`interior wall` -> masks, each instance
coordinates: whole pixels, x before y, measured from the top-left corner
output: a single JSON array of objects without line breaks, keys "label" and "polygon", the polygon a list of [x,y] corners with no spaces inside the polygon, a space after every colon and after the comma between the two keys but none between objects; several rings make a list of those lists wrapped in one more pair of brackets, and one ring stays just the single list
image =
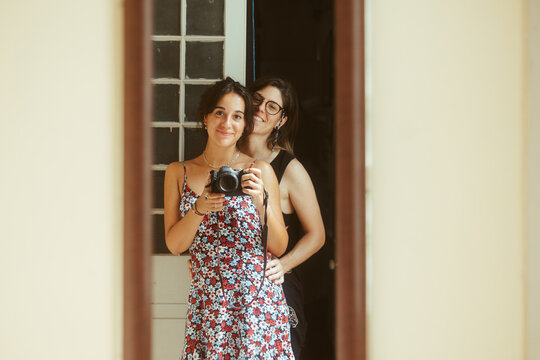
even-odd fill
[{"label": "interior wall", "polygon": [[527,241],[527,359],[531,360],[540,359],[540,307],[540,180],[540,103],[537,99],[540,99],[540,0],[527,0],[527,7],[527,107],[527,118],[526,137],[527,141],[526,154],[527,160],[526,164],[527,174],[526,181],[527,225],[526,229]]},{"label": "interior wall", "polygon": [[0,59],[0,240],[0,359],[121,359],[122,309],[122,116],[121,1],[89,1],[53,0],[48,2],[7,0],[0,3],[0,41],[2,48]]},{"label": "interior wall", "polygon": [[453,359],[525,359],[525,306],[524,269],[525,216],[524,191],[525,111],[524,53],[525,10],[523,1],[503,0],[495,2],[476,0],[438,1],[420,0],[405,2],[393,0],[369,1],[369,70],[371,95],[368,106],[371,127],[372,165],[370,172],[372,206],[369,335],[369,359]]}]

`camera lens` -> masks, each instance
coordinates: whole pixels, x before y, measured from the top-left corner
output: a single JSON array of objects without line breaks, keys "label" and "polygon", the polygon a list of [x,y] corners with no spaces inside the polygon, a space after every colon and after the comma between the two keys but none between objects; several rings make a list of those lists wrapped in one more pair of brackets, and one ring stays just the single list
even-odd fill
[{"label": "camera lens", "polygon": [[232,174],[221,174],[223,175],[219,178],[218,185],[219,189],[223,192],[225,193],[227,192],[231,192],[237,189],[238,183],[238,178]]}]

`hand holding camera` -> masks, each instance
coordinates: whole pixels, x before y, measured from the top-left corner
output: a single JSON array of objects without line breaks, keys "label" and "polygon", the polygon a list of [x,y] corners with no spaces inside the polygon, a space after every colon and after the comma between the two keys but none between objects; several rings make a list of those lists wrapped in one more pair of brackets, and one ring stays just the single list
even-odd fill
[{"label": "hand holding camera", "polygon": [[211,193],[222,193],[226,196],[236,196],[245,195],[242,191],[242,176],[247,173],[246,170],[234,170],[228,166],[222,166],[219,171],[211,170],[210,173],[210,181],[209,185]]},{"label": "hand holding camera", "polygon": [[257,168],[251,168],[238,170],[234,170],[228,166],[222,166],[219,171],[211,170],[210,173],[210,182],[204,190],[209,189],[210,193],[215,194],[221,194],[225,196],[235,196],[250,195],[255,205],[260,212],[263,206],[264,190],[264,186],[261,175],[261,170]]},{"label": "hand holding camera", "polygon": [[205,187],[202,194],[195,202],[194,207],[196,209],[195,213],[199,215],[203,215],[209,212],[221,211],[223,209],[223,205],[225,198],[225,194],[217,192],[212,191],[211,184],[212,184],[210,176],[209,183]]},{"label": "hand holding camera", "polygon": [[253,167],[245,170],[246,174],[242,178],[242,189],[244,193],[251,196],[254,204],[258,211],[262,216],[264,209],[264,195],[265,191],[264,184],[262,178],[261,170],[257,168]]}]

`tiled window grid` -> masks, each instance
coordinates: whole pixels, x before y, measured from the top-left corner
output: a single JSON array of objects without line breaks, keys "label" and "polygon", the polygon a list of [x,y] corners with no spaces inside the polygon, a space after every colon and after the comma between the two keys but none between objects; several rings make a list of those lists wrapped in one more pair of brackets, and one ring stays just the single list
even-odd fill
[{"label": "tiled window grid", "polygon": [[[176,121],[159,121],[153,120],[152,125],[154,132],[158,129],[168,129],[172,132],[176,130],[178,138],[178,160],[184,160],[186,153],[186,144],[184,140],[187,132],[200,128],[199,124],[192,119],[186,119],[186,86],[193,85],[210,85],[226,76],[230,76],[244,83],[245,61],[245,34],[246,6],[245,1],[230,1],[224,0],[224,24],[223,35],[187,35],[187,19],[189,15],[187,7],[188,0],[178,0],[180,4],[180,35],[153,35],[152,40],[155,45],[161,42],[175,42],[179,44],[179,62],[178,77],[155,77],[151,80],[153,85],[174,85],[178,86],[179,95],[178,100],[178,115]],[[186,73],[186,49],[190,43],[215,43],[220,42],[223,46],[223,57],[218,60],[222,62],[221,77],[208,78],[196,77],[190,78]],[[154,253],[166,253],[164,246],[164,235],[162,231],[163,226],[162,221],[163,211],[161,199],[154,199],[152,213],[154,220],[154,231],[155,243],[161,246],[154,246]],[[163,178],[168,163],[158,163],[154,160],[152,167],[155,187],[154,198],[163,197],[160,184]],[[158,149],[162,144],[156,143],[153,148]]]}]

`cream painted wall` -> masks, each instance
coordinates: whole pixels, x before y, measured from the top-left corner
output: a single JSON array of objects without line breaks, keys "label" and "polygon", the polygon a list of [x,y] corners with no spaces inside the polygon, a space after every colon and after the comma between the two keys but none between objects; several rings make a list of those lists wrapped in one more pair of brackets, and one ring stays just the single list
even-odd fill
[{"label": "cream painted wall", "polygon": [[0,359],[121,359],[122,209],[122,190],[121,37],[121,1],[31,0],[27,1],[5,0],[0,3],[0,223]]},{"label": "cream painted wall", "polygon": [[389,0],[371,0],[369,16],[370,27],[369,54],[371,95],[368,106],[371,125],[372,152],[371,187],[372,210],[370,310],[368,327],[370,360],[433,360],[519,360],[525,357],[524,239],[524,191],[525,59],[524,44],[525,16],[523,1],[510,0],[403,1]]},{"label": "cream painted wall", "polygon": [[526,229],[527,241],[527,360],[540,360],[540,220],[540,100],[540,0],[527,0],[527,7],[527,103],[527,125],[526,130],[527,148],[527,174],[526,181],[527,225]]}]

